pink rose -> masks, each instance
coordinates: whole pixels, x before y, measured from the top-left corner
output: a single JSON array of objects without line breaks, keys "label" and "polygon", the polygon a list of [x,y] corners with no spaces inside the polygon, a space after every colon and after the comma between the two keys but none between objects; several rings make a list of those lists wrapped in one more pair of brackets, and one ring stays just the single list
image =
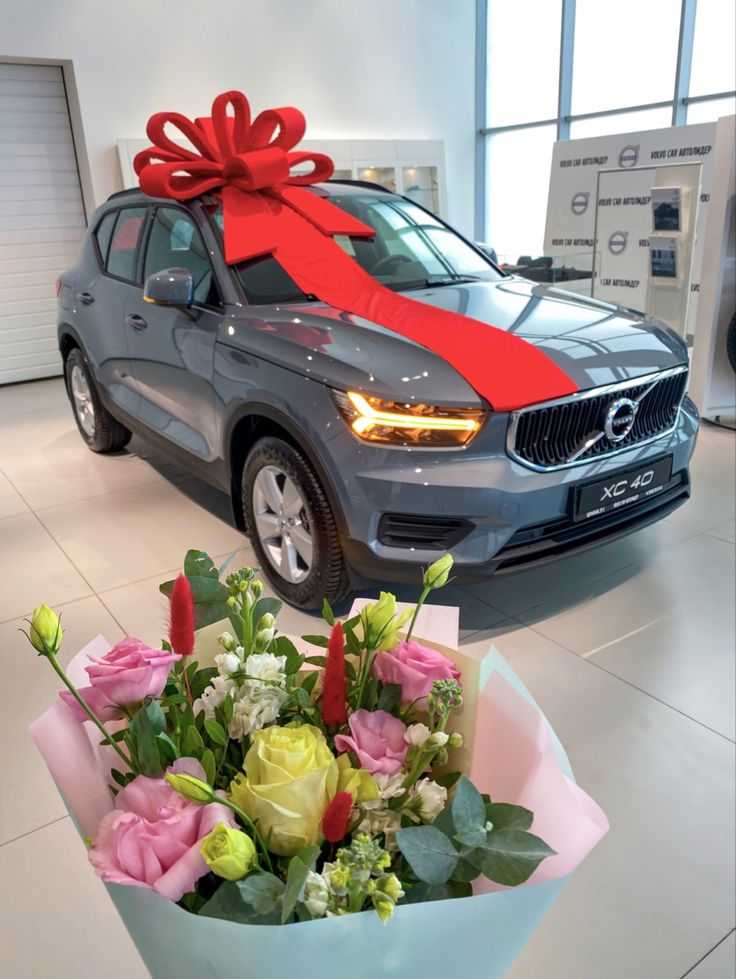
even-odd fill
[{"label": "pink rose", "polygon": [[384,684],[398,684],[402,686],[402,701],[407,702],[415,702],[419,710],[427,710],[427,697],[435,680],[444,679],[460,679],[460,674],[453,663],[443,655],[414,641],[402,641],[389,652],[381,652],[376,656],[373,667],[373,673]]},{"label": "pink rose", "polygon": [[[183,895],[193,890],[198,879],[207,873],[209,869],[199,850],[199,842],[219,823],[236,826],[231,811],[218,803],[202,805],[186,801],[172,789],[164,779],[138,776],[117,794],[115,801],[117,808],[103,817],[88,856],[98,875],[106,882],[151,888],[172,901],[179,901]],[[168,772],[185,773],[206,781],[205,772],[196,758],[177,759]]]},{"label": "pink rose", "polygon": [[352,714],[348,721],[350,735],[336,735],[335,746],[338,751],[353,751],[357,756],[361,767],[370,773],[394,774],[400,770],[406,757],[408,746],[404,739],[406,727],[402,721],[382,709],[371,712],[360,708]]},{"label": "pink rose", "polygon": [[[147,697],[157,697],[164,690],[171,667],[182,657],[160,650],[154,650],[135,638],[127,637],[118,643],[102,658],[91,657],[91,664],[86,669],[92,685],[78,691],[93,712],[103,721],[120,716],[119,706],[130,707],[138,704]],[[62,691],[60,695],[79,721],[88,720],[87,716],[69,691]]]}]

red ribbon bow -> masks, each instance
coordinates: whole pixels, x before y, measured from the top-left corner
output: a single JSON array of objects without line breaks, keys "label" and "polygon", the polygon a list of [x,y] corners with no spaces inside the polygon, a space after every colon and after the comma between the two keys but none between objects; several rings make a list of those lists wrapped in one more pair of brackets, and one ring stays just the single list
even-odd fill
[{"label": "red ribbon bow", "polygon": [[[221,190],[223,202],[225,257],[230,264],[276,251],[283,234],[279,224],[285,207],[305,218],[325,235],[373,236],[374,230],[312,192],[301,190],[302,186],[329,179],[335,169],[332,161],[325,154],[291,151],[304,135],[306,125],[303,113],[290,106],[261,112],[252,123],[249,102],[243,93],[231,90],[214,99],[211,117],[191,120],[179,113],[163,112],[154,114],[148,122],[147,134],[154,145],[137,154],[133,163],[143,191],[151,196],[187,200],[213,190]],[[183,148],[166,135],[166,125],[175,126],[199,153]],[[305,174],[291,174],[292,168],[306,162],[313,163],[313,169]]]}]

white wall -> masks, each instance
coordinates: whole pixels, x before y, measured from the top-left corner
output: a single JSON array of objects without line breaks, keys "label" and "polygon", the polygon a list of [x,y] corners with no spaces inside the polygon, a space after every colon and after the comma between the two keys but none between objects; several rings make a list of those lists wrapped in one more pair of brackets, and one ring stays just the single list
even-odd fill
[{"label": "white wall", "polygon": [[191,117],[208,114],[213,96],[227,89],[242,89],[255,110],[294,103],[306,114],[308,138],[436,138],[445,139],[450,221],[467,234],[473,230],[475,0],[303,0],[122,0],[3,0],[0,57],[72,61],[95,204],[121,186],[115,138],[144,136],[146,119],[155,111],[175,110]]}]

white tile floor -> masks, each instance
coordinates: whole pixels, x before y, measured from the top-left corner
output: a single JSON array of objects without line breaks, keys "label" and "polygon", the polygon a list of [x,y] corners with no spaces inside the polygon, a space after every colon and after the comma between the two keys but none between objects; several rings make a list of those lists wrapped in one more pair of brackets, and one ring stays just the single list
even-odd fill
[{"label": "white tile floor", "polygon": [[[734,976],[734,521],[736,443],[734,433],[708,426],[699,441],[693,467],[694,499],[664,522],[590,553],[537,570],[471,587],[445,589],[441,602],[461,605],[462,642],[497,645],[536,696],[566,746],[580,783],[605,807],[612,830],[572,880],[510,974],[513,979],[724,979]],[[155,644],[164,630],[165,609],[156,586],[177,569],[187,545],[224,557],[237,549],[236,565],[254,561],[246,540],[232,527],[227,499],[158,457],[137,439],[126,454],[108,459],[90,454],[75,431],[60,380],[0,388],[0,661],[7,692],[0,719],[0,975],[5,979],[143,979],[147,972],[85,860],[81,846],[46,771],[25,732],[27,724],[53,699],[57,685],[50,671],[32,655],[17,627],[41,599],[64,611],[67,656],[101,631],[113,642],[127,631]],[[296,634],[315,630],[313,618],[285,609],[281,629]]]}]

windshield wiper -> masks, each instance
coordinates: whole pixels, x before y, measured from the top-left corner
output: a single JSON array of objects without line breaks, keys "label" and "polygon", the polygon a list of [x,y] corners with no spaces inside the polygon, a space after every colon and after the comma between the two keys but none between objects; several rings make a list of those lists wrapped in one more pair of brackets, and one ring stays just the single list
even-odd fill
[{"label": "windshield wiper", "polygon": [[442,286],[468,282],[483,281],[480,276],[469,274],[441,274],[437,275],[432,275],[427,277],[426,282],[427,286]]}]

